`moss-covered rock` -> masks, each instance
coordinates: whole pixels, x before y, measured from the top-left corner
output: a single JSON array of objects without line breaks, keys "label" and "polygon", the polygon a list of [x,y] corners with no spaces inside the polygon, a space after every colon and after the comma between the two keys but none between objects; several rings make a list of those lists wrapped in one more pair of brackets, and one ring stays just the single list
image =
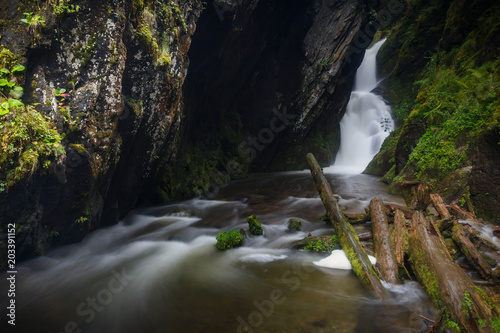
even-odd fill
[{"label": "moss-covered rock", "polygon": [[337,235],[323,235],[321,236],[309,236],[299,241],[294,242],[292,245],[292,249],[301,249],[310,251],[323,252],[330,252],[336,249],[341,249]]},{"label": "moss-covered rock", "polygon": [[302,227],[302,221],[294,218],[290,218],[292,219],[289,219],[287,225],[288,229],[295,231],[301,231]]},{"label": "moss-covered rock", "polygon": [[247,220],[249,226],[250,232],[253,235],[263,235],[263,229],[261,224],[257,219],[255,215],[252,215],[248,217]]},{"label": "moss-covered rock", "polygon": [[244,238],[244,236],[237,230],[235,229],[228,232],[223,231],[218,234],[216,238],[217,242],[215,247],[219,250],[225,250],[241,246],[243,244]]}]

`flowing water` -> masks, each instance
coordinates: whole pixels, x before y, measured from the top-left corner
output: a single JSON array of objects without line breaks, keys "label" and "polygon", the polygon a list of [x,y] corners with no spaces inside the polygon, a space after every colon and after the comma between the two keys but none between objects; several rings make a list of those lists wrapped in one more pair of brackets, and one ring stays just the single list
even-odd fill
[{"label": "flowing water", "polygon": [[[149,332],[412,332],[425,330],[426,326],[419,315],[435,319],[435,311],[421,288],[414,281],[397,286],[386,285],[394,297],[381,301],[362,285],[347,264],[338,266],[343,253],[315,253],[290,249],[292,243],[309,235],[333,234],[333,229],[318,218],[325,213],[309,171],[257,174],[223,188],[214,200],[195,199],[159,207],[136,210],[117,225],[91,233],[81,243],[54,249],[47,255],[18,265],[16,301],[18,332]],[[404,204],[400,198],[387,195],[385,186],[374,177],[358,174],[342,174],[362,171],[392,128],[392,119],[384,125],[383,120],[390,117],[390,110],[381,99],[369,92],[376,86],[374,57],[381,43],[370,49],[359,71],[346,115],[342,122],[342,147],[333,172],[327,175],[340,198],[339,202],[349,212],[362,212],[372,197],[378,196],[389,202]],[[249,236],[242,247],[222,252],[215,249],[216,236],[221,230],[248,229],[246,217],[254,213],[263,224],[264,236]],[[293,217],[302,220],[302,232],[288,231],[287,221]],[[354,226],[358,233],[370,229],[368,224]],[[0,281],[1,290],[7,290],[6,281]]]},{"label": "flowing water", "polygon": [[333,170],[340,173],[361,173],[372,159],[379,151],[384,140],[394,128],[394,123],[391,114],[391,107],[385,103],[381,97],[370,92],[378,85],[376,70],[376,56],[380,48],[385,41],[385,39],[374,44],[371,48],[367,49],[363,62],[357,70],[354,89],[351,94],[350,100],[347,106],[346,112],[340,123],[341,137],[341,143],[339,151],[337,155]]},{"label": "flowing water", "polygon": [[[434,311],[425,294],[417,284],[412,282],[399,286],[388,286],[395,297],[381,302],[364,288],[351,270],[325,268],[312,264],[328,255],[290,249],[290,244],[310,234],[331,234],[333,229],[318,219],[325,212],[309,171],[252,175],[249,179],[234,182],[223,189],[214,201],[195,199],[164,206],[137,210],[117,225],[93,232],[79,244],[59,248],[42,257],[26,262],[19,267],[16,300],[18,311],[17,327],[23,332],[92,332],[383,332],[412,332],[426,328],[419,316],[434,317]],[[328,176],[348,211],[361,212],[373,196],[382,196],[385,201],[402,204],[401,199],[385,194],[385,186],[374,177],[363,175],[329,175]],[[248,231],[246,216],[256,214],[263,224],[264,235],[251,237],[239,248],[222,252],[215,249],[215,237],[219,231],[244,228]],[[299,233],[288,230],[286,224],[290,217],[300,218],[304,227]],[[367,229],[367,224],[354,226],[360,232]]]}]

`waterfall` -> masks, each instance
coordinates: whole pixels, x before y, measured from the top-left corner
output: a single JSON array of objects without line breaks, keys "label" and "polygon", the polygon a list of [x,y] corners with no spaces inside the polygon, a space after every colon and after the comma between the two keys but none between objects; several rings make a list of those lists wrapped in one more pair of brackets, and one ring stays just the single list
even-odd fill
[{"label": "waterfall", "polygon": [[354,89],[351,94],[346,112],[340,123],[341,137],[341,145],[334,164],[329,170],[336,173],[345,173],[358,174],[362,172],[373,158],[379,151],[384,140],[394,128],[394,123],[391,114],[390,106],[385,103],[381,97],[370,92],[378,85],[376,73],[376,56],[380,48],[385,41],[385,39],[378,42],[366,51],[364,58],[356,74]]}]

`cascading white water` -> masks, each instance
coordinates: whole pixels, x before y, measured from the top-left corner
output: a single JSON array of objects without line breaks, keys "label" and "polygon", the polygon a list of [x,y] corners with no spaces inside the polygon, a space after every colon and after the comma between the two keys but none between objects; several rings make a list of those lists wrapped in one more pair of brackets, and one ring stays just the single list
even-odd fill
[{"label": "cascading white water", "polygon": [[341,145],[334,164],[329,171],[337,173],[347,173],[358,174],[362,172],[373,158],[379,151],[384,140],[394,128],[394,123],[391,114],[390,106],[385,103],[380,96],[370,93],[378,84],[376,73],[376,56],[380,48],[385,41],[385,39],[378,42],[366,51],[363,61],[356,73],[355,83],[346,112],[340,123],[341,137]]}]

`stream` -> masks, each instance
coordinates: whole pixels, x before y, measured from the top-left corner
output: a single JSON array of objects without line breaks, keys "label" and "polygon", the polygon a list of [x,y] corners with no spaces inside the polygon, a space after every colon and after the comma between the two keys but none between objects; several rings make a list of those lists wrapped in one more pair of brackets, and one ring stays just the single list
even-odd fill
[{"label": "stream", "polygon": [[[319,219],[325,212],[309,171],[256,174],[223,187],[213,200],[192,199],[163,206],[136,210],[116,225],[92,232],[81,243],[54,249],[45,256],[18,265],[16,301],[19,332],[117,332],[124,333],[149,332],[289,332],[418,332],[427,328],[420,315],[435,319],[435,311],[426,295],[418,284],[411,281],[399,286],[385,285],[394,297],[381,301],[363,286],[352,270],[330,261],[334,268],[319,266],[318,262],[331,254],[292,250],[292,243],[311,234],[315,236],[334,233],[332,228]],[[383,41],[369,49],[356,78],[356,87],[341,125],[342,143],[336,165],[324,169],[341,204],[349,212],[362,212],[372,198],[378,196],[388,203],[404,204],[401,198],[386,194],[386,186],[378,178],[360,174],[377,151],[393,125],[389,107],[377,96],[370,92],[377,84],[374,58]],[[216,249],[216,235],[221,231],[248,229],[246,218],[254,213],[263,225],[264,236],[250,236],[241,247],[223,252]],[[288,231],[287,222],[291,217],[302,220],[302,231]],[[370,230],[369,223],[353,226],[359,232]]]},{"label": "stream", "polygon": [[[415,281],[399,286],[388,286],[394,297],[380,302],[365,288],[351,270],[324,268],[312,263],[330,255],[289,249],[291,242],[304,238],[309,232],[313,235],[331,234],[333,229],[318,218],[325,213],[309,171],[281,173],[255,174],[244,180],[233,182],[221,190],[217,198],[209,201],[197,199],[134,211],[117,225],[91,233],[81,243],[54,249],[48,255],[23,263],[18,270],[17,302],[20,332],[382,332],[414,332],[427,328],[419,315],[434,318],[434,310],[427,297]],[[361,212],[373,196],[380,196],[387,202],[402,204],[401,199],[385,193],[385,185],[372,176],[327,174],[335,190],[341,197],[340,202],[349,212]],[[248,229],[246,217],[255,213],[263,225],[265,235],[249,237],[243,247],[222,252],[215,248],[215,237],[221,230]],[[303,227],[301,232],[288,231],[287,222],[290,217],[301,218]],[[358,232],[369,228],[368,224],[355,226]]]}]

